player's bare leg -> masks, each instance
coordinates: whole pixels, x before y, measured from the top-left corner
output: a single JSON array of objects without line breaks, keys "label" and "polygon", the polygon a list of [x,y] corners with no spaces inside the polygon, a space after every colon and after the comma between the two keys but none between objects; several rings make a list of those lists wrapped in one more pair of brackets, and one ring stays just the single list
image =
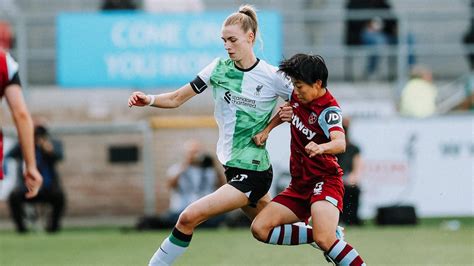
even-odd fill
[{"label": "player's bare leg", "polygon": [[185,252],[190,243],[194,229],[200,224],[208,219],[220,214],[248,205],[249,201],[246,195],[227,183],[214,192],[198,200],[190,205],[182,212],[174,229],[170,236],[166,238],[150,260],[149,265],[170,265],[180,256]]},{"label": "player's bare leg", "polygon": [[287,207],[278,203],[274,202],[270,202],[259,214],[252,223],[251,228],[252,233],[257,240],[264,242],[270,243],[270,232],[282,225],[286,225],[291,226],[291,224],[301,220]]},{"label": "player's bare leg", "polygon": [[268,193],[262,197],[257,203],[257,207],[245,206],[241,208],[242,210],[249,219],[252,220],[270,203],[271,199],[271,197],[269,193]]},{"label": "player's bare leg", "polygon": [[248,199],[246,195],[227,183],[214,192],[204,197],[189,205],[180,215],[176,225],[177,229],[186,234],[191,234],[198,225],[212,217],[240,208],[248,204]]}]

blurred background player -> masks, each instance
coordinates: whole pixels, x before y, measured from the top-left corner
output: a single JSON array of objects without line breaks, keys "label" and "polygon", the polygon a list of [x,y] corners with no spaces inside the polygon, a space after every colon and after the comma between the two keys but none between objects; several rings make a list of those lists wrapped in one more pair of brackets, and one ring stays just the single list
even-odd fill
[{"label": "blurred background player", "polygon": [[[33,124],[31,117],[23,97],[20,80],[18,72],[19,67],[15,60],[9,54],[0,48],[0,99],[5,96],[18,134],[18,140],[22,146],[21,150],[25,163],[23,171],[24,181],[26,188],[25,195],[28,199],[36,196],[42,184],[42,178],[37,168],[34,149]],[[0,165],[3,165],[3,134],[0,130]],[[3,166],[0,170],[0,187],[3,177]]]},{"label": "blurred background player", "polygon": [[341,214],[341,220],[344,225],[362,225],[362,221],[360,218],[358,213],[361,190],[359,186],[362,169],[362,158],[360,152],[360,148],[351,141],[349,128],[350,124],[350,119],[346,117],[343,120],[343,127],[345,132],[346,142],[346,148],[344,153],[340,153],[336,155],[338,162],[344,173],[343,177],[344,187],[343,210]]},{"label": "blurred background player", "polygon": [[230,59],[218,58],[202,70],[194,80],[173,92],[156,95],[146,95],[141,92],[134,92],[129,98],[129,106],[144,106],[148,105],[161,108],[175,108],[211,86],[213,90],[215,102],[215,116],[219,129],[219,138],[217,146],[218,159],[225,166],[225,173],[228,182],[213,193],[194,202],[182,212],[172,233],[162,244],[150,260],[150,265],[170,265],[189,247],[194,229],[200,224],[212,217],[240,208],[252,219],[270,200],[269,191],[273,176],[268,153],[265,147],[257,147],[251,139],[255,134],[265,128],[276,105],[278,97],[288,100],[292,87],[288,80],[277,72],[277,68],[256,57],[253,48],[258,32],[257,13],[251,5],[242,5],[238,11],[227,17],[222,27],[222,40]]},{"label": "blurred background player", "polygon": [[[340,212],[342,213],[344,189],[342,178],[342,170],[338,164],[335,154],[344,152],[346,147],[344,131],[342,125],[342,113],[338,103],[327,88],[328,70],[322,57],[303,54],[298,54],[280,63],[279,70],[292,79],[294,89],[290,102],[293,112],[291,122],[291,143],[290,172],[292,177],[291,182],[287,188],[276,196],[257,216],[254,220],[251,227],[254,237],[264,243],[279,245],[292,245],[309,244],[314,241],[325,253],[327,259],[334,262],[338,265],[349,266],[365,265],[358,252],[342,239],[338,239],[334,233],[337,229]],[[269,132],[284,121],[275,119],[255,138],[257,144],[261,144],[267,140]],[[312,228],[299,225],[293,223],[304,221],[312,217]]]},{"label": "blurred background player", "polygon": [[[44,124],[37,124],[34,130],[35,150],[35,154],[38,168],[43,178],[43,184],[37,196],[32,199],[26,199],[22,196],[26,192],[26,188],[23,182],[17,182],[16,186],[9,196],[8,202],[12,219],[16,226],[16,230],[20,233],[24,233],[28,231],[24,221],[25,215],[25,211],[24,207],[25,203],[33,204],[40,203],[45,203],[51,206],[50,216],[47,223],[46,232],[53,233],[59,231],[61,227],[61,219],[64,212],[65,202],[65,197],[60,180],[56,165],[63,157],[63,151],[61,142],[50,137],[47,129]],[[7,157],[11,157],[17,161],[18,169],[18,176],[21,176],[23,157],[21,151],[21,145],[18,143],[8,152]]]}]

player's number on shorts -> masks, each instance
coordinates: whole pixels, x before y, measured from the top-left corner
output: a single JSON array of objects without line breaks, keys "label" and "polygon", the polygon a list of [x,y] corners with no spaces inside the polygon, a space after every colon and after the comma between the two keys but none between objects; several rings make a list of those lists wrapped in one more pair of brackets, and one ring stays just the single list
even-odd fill
[{"label": "player's number on shorts", "polygon": [[248,175],[244,174],[238,174],[240,175],[236,175],[234,178],[233,177],[231,181],[235,181],[238,182],[242,181],[247,178],[248,178]]}]

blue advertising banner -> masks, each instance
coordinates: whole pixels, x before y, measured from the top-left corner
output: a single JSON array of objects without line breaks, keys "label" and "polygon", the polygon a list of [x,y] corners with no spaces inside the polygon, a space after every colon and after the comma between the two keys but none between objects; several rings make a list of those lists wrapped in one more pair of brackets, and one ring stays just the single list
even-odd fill
[{"label": "blue advertising banner", "polygon": [[[145,88],[174,87],[180,86],[192,80],[196,74],[216,57],[227,57],[221,38],[221,25],[230,12],[179,13],[175,14],[151,14],[139,12],[107,12],[103,13],[63,13],[57,17],[57,80],[59,85],[66,88],[81,87]],[[278,64],[282,57],[281,17],[277,12],[258,12],[261,40],[257,40],[254,48],[258,57],[272,64]]]}]

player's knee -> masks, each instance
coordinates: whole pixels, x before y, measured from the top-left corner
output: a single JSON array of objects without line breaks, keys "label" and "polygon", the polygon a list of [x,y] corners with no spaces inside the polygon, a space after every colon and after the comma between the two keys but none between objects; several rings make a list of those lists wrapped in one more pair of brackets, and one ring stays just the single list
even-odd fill
[{"label": "player's knee", "polygon": [[317,245],[322,249],[325,251],[328,251],[332,245],[336,240],[336,239],[335,235],[328,234],[324,233],[317,233],[319,234],[314,234],[314,240]]},{"label": "player's knee", "polygon": [[268,235],[270,230],[265,224],[261,222],[257,219],[255,219],[252,223],[251,227],[251,231],[255,239],[259,240],[259,241],[263,242],[267,241]]},{"label": "player's knee", "polygon": [[194,211],[187,208],[187,209],[184,210],[180,215],[177,223],[182,227],[190,228],[194,228],[197,224],[198,217],[197,212]]}]

